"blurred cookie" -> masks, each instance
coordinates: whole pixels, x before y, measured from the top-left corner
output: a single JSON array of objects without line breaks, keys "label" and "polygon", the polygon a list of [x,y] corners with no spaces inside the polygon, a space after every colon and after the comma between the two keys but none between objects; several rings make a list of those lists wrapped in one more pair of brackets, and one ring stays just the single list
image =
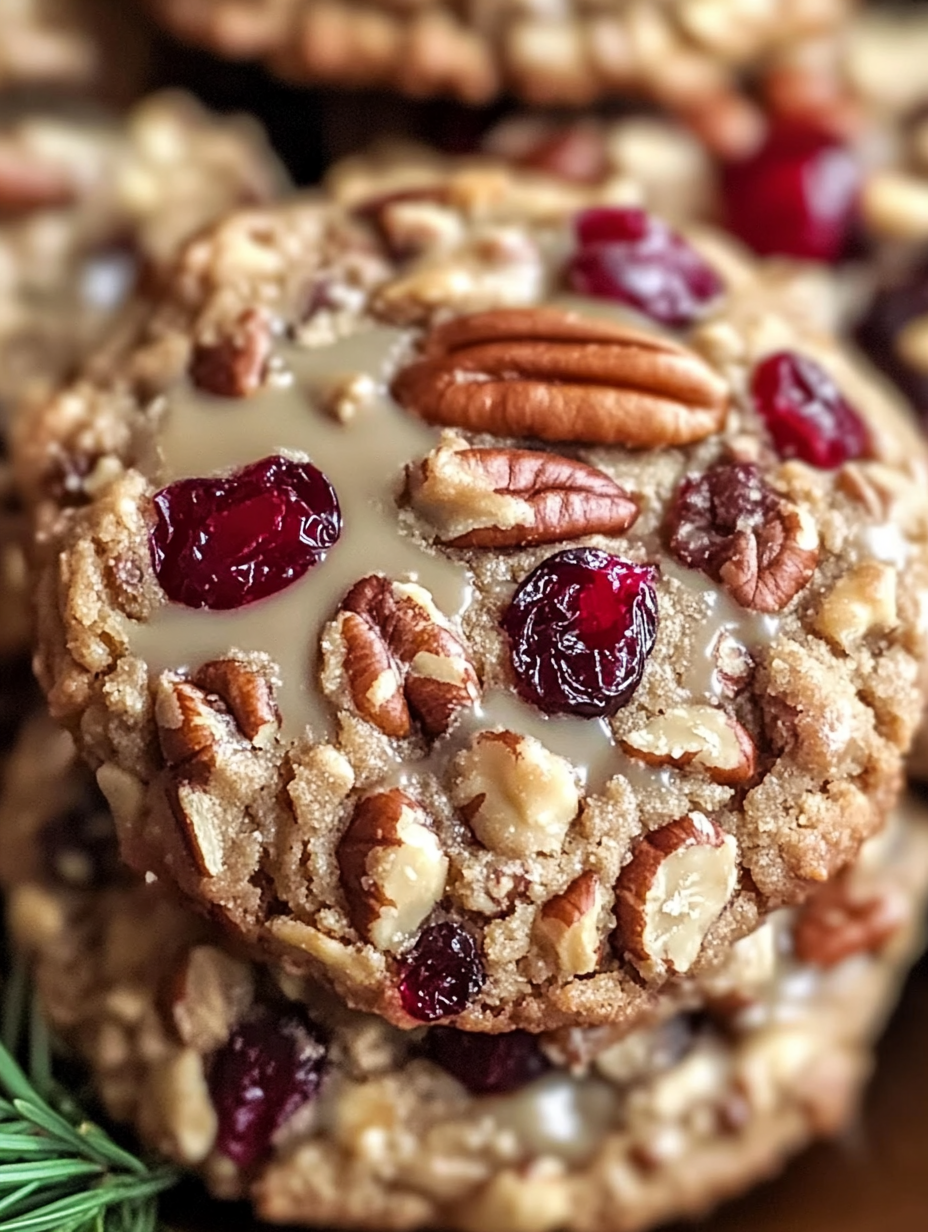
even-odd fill
[{"label": "blurred cookie", "polygon": [[453,4],[438,0],[411,5],[400,0],[370,0],[362,4],[332,0],[148,0],[153,13],[180,38],[235,58],[260,59],[274,72],[290,80],[385,87],[416,97],[451,95],[469,103],[483,103],[507,94],[535,104],[585,105],[608,96],[642,95],[687,113],[740,112],[739,75],[763,71],[796,44],[812,40],[830,45],[852,6],[847,0],[791,0],[760,6],[748,0],[661,0],[648,4],[614,0],[594,5],[575,0],[555,8],[532,7],[509,0]]},{"label": "blurred cookie", "polygon": [[145,22],[132,6],[116,0],[11,0],[3,10],[3,36],[0,42],[0,91],[41,88],[67,91],[72,97],[78,93],[111,102],[125,101],[142,89],[148,74],[148,40]]}]

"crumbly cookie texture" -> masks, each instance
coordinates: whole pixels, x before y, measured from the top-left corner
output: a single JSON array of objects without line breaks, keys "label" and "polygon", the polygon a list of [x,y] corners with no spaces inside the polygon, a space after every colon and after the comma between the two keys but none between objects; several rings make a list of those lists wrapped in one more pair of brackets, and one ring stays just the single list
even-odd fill
[{"label": "crumbly cookie texture", "polygon": [[[249,942],[330,984],[351,1004],[407,1027],[444,1017],[467,1029],[546,1028],[630,1019],[651,1009],[662,985],[717,963],[768,909],[801,900],[851,861],[891,805],[924,696],[926,521],[925,448],[894,403],[815,324],[805,285],[751,263],[717,234],[668,232],[650,215],[601,207],[603,194],[484,164],[414,190],[340,204],[316,197],[235,216],[189,247],[164,300],[128,342],[26,423],[18,436],[20,473],[35,517],[39,674],[55,715],[74,728],[116,815],[125,858],[136,868],[169,880]],[[597,227],[649,227],[642,312],[575,286],[599,279]],[[816,426],[791,418],[793,380],[816,388]],[[620,245],[608,279],[632,259]],[[610,200],[634,200],[626,184]]]},{"label": "crumbly cookie texture", "polygon": [[748,0],[660,0],[643,6],[630,0],[574,1],[545,9],[503,0],[488,5],[471,0],[455,5],[433,0],[411,6],[401,0],[370,0],[362,5],[336,0],[321,4],[303,0],[267,0],[245,4],[238,0],[149,0],[153,12],[180,37],[233,57],[258,58],[286,79],[385,86],[416,97],[449,94],[475,104],[509,93],[538,105],[583,104],[614,95],[641,94],[683,110],[701,113],[716,109],[741,110],[736,80],[740,71],[763,69],[797,42],[830,43],[853,6],[850,0],[788,0],[784,3],[759,5]]},{"label": "crumbly cookie texture", "polygon": [[0,813],[0,865],[13,941],[29,958],[49,1023],[86,1063],[109,1114],[132,1125],[147,1144],[202,1175],[217,1197],[249,1197],[259,1217],[276,1222],[379,1228],[441,1227],[508,1232],[636,1230],[701,1210],[767,1174],[810,1138],[842,1129],[872,1064],[871,1049],[914,948],[928,880],[928,829],[923,805],[907,802],[879,836],[867,844],[857,866],[797,910],[782,910],[734,947],[723,970],[678,988],[654,1022],[626,1034],[614,1026],[537,1036],[464,1034],[445,1027],[406,1032],[346,1008],[310,981],[253,963],[204,919],[119,868],[112,827],[90,775],[74,767],[71,741],[43,720],[28,728],[13,763]]}]

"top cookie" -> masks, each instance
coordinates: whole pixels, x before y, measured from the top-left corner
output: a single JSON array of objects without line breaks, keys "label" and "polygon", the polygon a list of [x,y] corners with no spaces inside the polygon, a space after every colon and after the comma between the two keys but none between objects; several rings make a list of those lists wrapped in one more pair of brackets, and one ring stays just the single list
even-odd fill
[{"label": "top cookie", "polygon": [[189,246],[165,299],[126,344],[24,426],[16,454],[37,527],[38,668],[54,713],[76,729],[114,811],[126,859],[170,881],[265,951],[329,981],[348,1002],[407,1026],[443,1018],[479,1030],[627,1021],[651,1009],[663,983],[714,964],[768,907],[798,900],[846,864],[885,817],[923,701],[928,504],[923,444],[890,398],[816,329],[805,283],[751,263],[717,234],[671,232],[617,183],[603,196],[488,164],[451,173],[424,191],[376,196],[347,207],[317,196],[235,216]]},{"label": "top cookie", "polygon": [[699,114],[738,106],[736,83],[739,72],[764,68],[798,43],[826,41],[842,28],[853,0],[786,0],[760,6],[752,0],[614,0],[569,0],[558,6],[530,6],[515,0],[467,0],[463,3],[429,0],[411,5],[405,0],[247,0],[148,0],[153,11],[177,36],[232,57],[261,59],[274,72],[290,80],[387,87],[415,97],[450,95],[479,104],[507,93],[536,104],[587,104],[599,98],[635,94],[657,99],[676,109]]}]

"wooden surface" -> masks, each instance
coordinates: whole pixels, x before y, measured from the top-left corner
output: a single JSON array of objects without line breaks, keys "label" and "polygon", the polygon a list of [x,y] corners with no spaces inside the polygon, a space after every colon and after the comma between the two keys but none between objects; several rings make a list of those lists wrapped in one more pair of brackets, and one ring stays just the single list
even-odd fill
[{"label": "wooden surface", "polygon": [[[858,1123],[840,1141],[815,1146],[793,1162],[779,1179],[759,1187],[745,1198],[725,1205],[714,1216],[697,1224],[675,1225],[663,1232],[928,1232],[928,956],[909,979],[904,998],[881,1044],[879,1065]],[[260,1232],[243,1207],[207,1204],[193,1188],[179,1191],[166,1212],[174,1232]]]}]

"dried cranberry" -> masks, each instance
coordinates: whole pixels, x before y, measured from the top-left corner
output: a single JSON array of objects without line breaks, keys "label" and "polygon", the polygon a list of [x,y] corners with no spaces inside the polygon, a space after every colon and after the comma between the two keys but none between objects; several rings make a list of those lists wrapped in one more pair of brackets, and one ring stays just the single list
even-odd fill
[{"label": "dried cranberry", "polygon": [[685,327],[702,315],[707,304],[722,292],[723,285],[718,275],[692,246],[663,222],[641,209],[601,207],[584,211],[576,217],[576,231],[579,245],[567,269],[568,282],[575,291],[594,297],[615,300],[633,307],[657,321],[673,327]]},{"label": "dried cranberry", "polygon": [[293,1004],[279,1015],[263,1009],[235,1027],[227,1043],[214,1055],[209,1071],[208,1086],[218,1120],[217,1149],[240,1167],[247,1168],[268,1153],[274,1134],[288,1119],[317,1094],[323,1075],[326,1053],[326,1039],[321,1029],[308,1018],[303,1007]]},{"label": "dried cranberry", "polygon": [[901,280],[880,289],[874,296],[854,331],[856,340],[874,364],[893,380],[923,419],[928,418],[928,369],[909,363],[899,346],[900,335],[911,322],[928,316],[928,264],[923,263],[905,274]]},{"label": "dried cranberry", "polygon": [[425,1035],[424,1048],[426,1055],[458,1080],[474,1094],[499,1094],[512,1091],[526,1085],[542,1075],[551,1067],[539,1047],[536,1036],[521,1030],[495,1035],[474,1034],[447,1027],[434,1027]]},{"label": "dried cranberry", "polygon": [[113,820],[106,800],[91,779],[83,797],[77,805],[51,820],[43,827],[39,846],[47,875],[51,880],[73,889],[98,889],[119,879],[122,872]]},{"label": "dried cranberry", "polygon": [[635,565],[596,548],[567,549],[548,558],[532,571],[517,589],[501,622],[510,639],[511,658],[521,696],[544,711],[592,717],[613,714],[628,701],[640,682],[648,656],[653,648],[657,627],[657,599],[653,584],[655,573],[652,567]]},{"label": "dried cranberry", "polygon": [[461,1013],[479,992],[485,980],[484,970],[473,936],[454,923],[446,922],[431,926],[423,931],[411,952],[406,956],[399,985],[401,1003],[408,1014],[420,1021],[429,1022]]},{"label": "dried cranberry", "polygon": [[844,254],[853,235],[862,170],[854,153],[832,136],[806,126],[784,123],[774,127],[761,147],[747,158],[724,165],[721,178],[726,227],[757,252],[764,255],[775,254],[831,262]]},{"label": "dried cranberry", "polygon": [[156,575],[168,598],[189,607],[222,610],[235,609],[283,590],[321,561],[340,536],[341,518],[337,497],[327,478],[310,463],[272,455],[228,476],[186,479],[174,483],[154,495],[156,523],[150,534],[151,555]]},{"label": "dried cranberry", "polygon": [[844,397],[828,373],[811,358],[791,352],[778,352],[767,357],[755,367],[751,380],[751,393],[755,407],[767,426],[778,454],[784,458],[797,458],[821,469],[835,469],[847,461],[867,455],[870,451],[870,437],[866,426]]}]

